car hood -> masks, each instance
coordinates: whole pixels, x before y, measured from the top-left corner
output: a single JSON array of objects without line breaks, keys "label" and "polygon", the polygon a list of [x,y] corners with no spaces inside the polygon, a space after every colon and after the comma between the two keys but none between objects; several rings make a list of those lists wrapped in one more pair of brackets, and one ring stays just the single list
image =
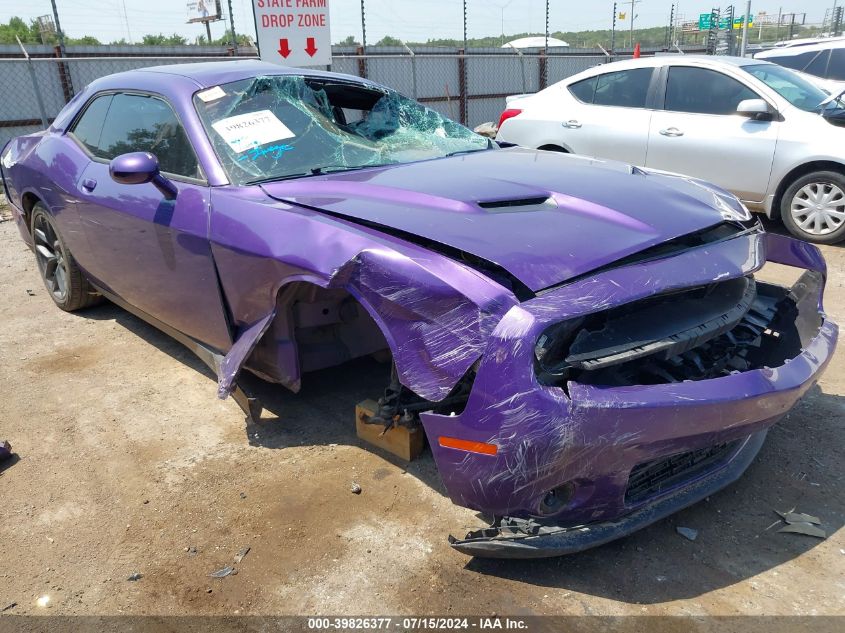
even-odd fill
[{"label": "car hood", "polygon": [[411,235],[468,253],[500,266],[533,291],[555,285],[672,238],[702,230],[723,221],[725,209],[717,209],[716,195],[731,203],[730,195],[685,177],[646,171],[620,163],[513,147],[399,165],[262,184],[263,189],[272,198],[326,212],[330,214]]}]

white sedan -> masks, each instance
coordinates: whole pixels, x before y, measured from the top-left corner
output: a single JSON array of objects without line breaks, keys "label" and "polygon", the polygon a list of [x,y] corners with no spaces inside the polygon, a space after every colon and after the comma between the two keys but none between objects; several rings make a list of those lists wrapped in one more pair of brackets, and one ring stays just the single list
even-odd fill
[{"label": "white sedan", "polygon": [[789,69],[760,60],[725,57],[677,55],[636,59],[598,66],[563,80],[536,94],[511,98],[500,119],[497,140],[529,147],[582,154],[683,174],[709,181],[735,194],[750,208],[780,219],[794,235],[817,243],[835,243],[845,238],[845,105]]}]

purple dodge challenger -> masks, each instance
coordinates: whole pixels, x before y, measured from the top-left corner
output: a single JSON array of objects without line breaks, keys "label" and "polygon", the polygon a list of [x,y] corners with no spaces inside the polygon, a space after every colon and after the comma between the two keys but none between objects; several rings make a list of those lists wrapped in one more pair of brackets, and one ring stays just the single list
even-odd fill
[{"label": "purple dodge challenger", "polygon": [[[238,380],[243,369],[297,392],[306,373],[387,350],[393,371],[372,423],[423,428],[451,500],[494,517],[490,526],[449,541],[466,554],[495,557],[541,557],[583,550],[631,532],[703,498],[737,479],[754,459],[769,428],[817,381],[835,349],[838,328],[822,311],[826,266],[816,246],[766,232],[733,195],[700,180],[581,157],[497,145],[408,98],[365,79],[242,61],[146,68],[93,81],[64,108],[47,131],[13,139],[0,154],[4,187],[21,234],[33,250],[45,285],[60,309],[77,310],[106,297],[179,339],[216,371],[220,398],[232,395],[248,416],[259,416],[261,407]],[[754,275],[768,260],[805,270],[791,289],[756,281]]]}]

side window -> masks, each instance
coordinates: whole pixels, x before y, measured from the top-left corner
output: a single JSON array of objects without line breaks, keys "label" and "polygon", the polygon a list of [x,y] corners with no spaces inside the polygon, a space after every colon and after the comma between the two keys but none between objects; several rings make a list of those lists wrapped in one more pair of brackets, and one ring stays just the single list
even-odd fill
[{"label": "side window", "polygon": [[159,98],[130,94],[115,94],[105,120],[96,151],[92,150],[96,156],[109,160],[123,153],[145,151],[154,154],[158,159],[162,172],[195,178],[200,177],[197,159],[184,130],[169,105]]},{"label": "side window", "polygon": [[774,57],[768,58],[767,61],[771,61],[779,65],[796,70],[803,70],[807,65],[811,63],[816,56],[816,52],[805,52],[791,55],[781,55]]},{"label": "side window", "polygon": [[827,78],[832,80],[845,81],[845,48],[839,48],[832,51],[829,65]]},{"label": "side window", "polygon": [[579,100],[585,103],[592,103],[595,91],[597,81],[597,77],[590,77],[592,78],[585,79],[568,86],[569,91]]},{"label": "side window", "polygon": [[734,114],[738,105],[742,100],[761,98],[755,92],[738,81],[720,72],[702,68],[676,66],[669,69],[664,108],[669,111],[721,115]]},{"label": "side window", "polygon": [[89,104],[75,125],[71,132],[89,151],[96,154],[97,149],[104,121],[113,97],[111,94],[98,97]]},{"label": "side window", "polygon": [[637,69],[607,73],[598,76],[593,104],[612,106],[634,108],[645,108],[648,90],[653,70],[652,68],[639,68]]},{"label": "side window", "polygon": [[819,77],[826,77],[828,62],[830,55],[830,50],[825,50],[817,53],[817,55],[804,67],[803,71],[809,74]]}]

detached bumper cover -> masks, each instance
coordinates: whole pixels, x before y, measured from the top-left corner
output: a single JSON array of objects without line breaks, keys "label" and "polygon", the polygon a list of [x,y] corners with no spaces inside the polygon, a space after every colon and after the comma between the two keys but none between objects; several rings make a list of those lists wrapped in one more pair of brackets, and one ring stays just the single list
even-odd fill
[{"label": "detached bumper cover", "polygon": [[[825,263],[816,247],[778,235],[754,234],[693,250],[672,257],[607,271],[512,308],[498,325],[480,364],[470,398],[462,412],[454,415],[422,414],[421,418],[446,488],[453,502],[495,516],[523,519],[501,531],[484,531],[453,543],[456,549],[475,555],[535,557],[569,553],[600,544],[629,533],[697,501],[739,478],[759,449],[767,429],[785,414],[816,382],[833,355],[839,330],[823,313],[822,298]],[[795,324],[803,332],[800,350],[778,366],[738,371],[718,378],[658,384],[604,386],[569,382],[567,390],[538,384],[533,368],[533,349],[538,337],[551,323],[597,310],[604,310],[648,296],[731,277],[747,276],[758,270],[767,260],[815,272],[816,285],[804,295]],[[698,454],[723,445],[734,447],[706,465],[665,479],[644,493],[631,494],[632,471],[660,460],[687,453]],[[495,454],[470,453],[441,445],[440,437],[456,437],[497,447]],[[542,505],[549,492],[564,486],[573,493],[557,511],[550,512]]]}]

